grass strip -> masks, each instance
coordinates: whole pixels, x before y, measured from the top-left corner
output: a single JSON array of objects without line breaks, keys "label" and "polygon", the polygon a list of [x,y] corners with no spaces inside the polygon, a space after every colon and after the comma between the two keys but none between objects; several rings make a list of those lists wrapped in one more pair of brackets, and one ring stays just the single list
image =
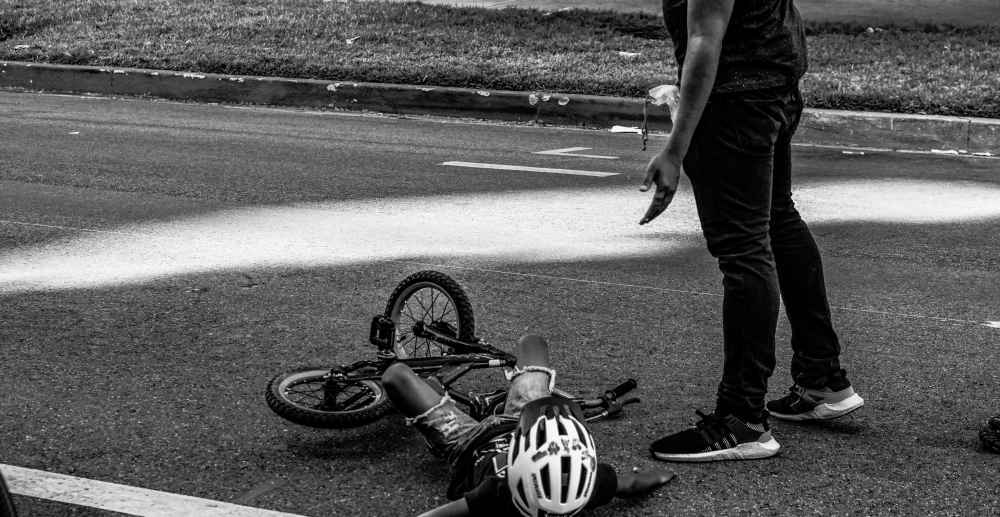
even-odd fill
[{"label": "grass strip", "polygon": [[[641,13],[460,8],[409,3],[302,0],[0,0],[0,59],[55,63],[137,67],[252,75],[624,96],[642,96],[650,86],[676,81],[676,69],[661,18]],[[822,22],[808,25],[811,67],[802,87],[810,107],[990,117],[1000,117],[1000,27],[915,24],[868,29],[859,24]]]}]

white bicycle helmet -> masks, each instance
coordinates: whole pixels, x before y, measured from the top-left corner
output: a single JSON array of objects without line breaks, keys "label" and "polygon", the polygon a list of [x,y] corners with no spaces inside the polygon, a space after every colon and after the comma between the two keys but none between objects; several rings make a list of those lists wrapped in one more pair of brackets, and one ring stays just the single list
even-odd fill
[{"label": "white bicycle helmet", "polygon": [[551,396],[529,402],[522,411],[519,426],[514,432],[508,453],[507,481],[515,507],[524,517],[565,516],[574,515],[586,506],[594,490],[597,466],[595,445],[590,433],[582,423],[583,417],[579,406],[568,398]]}]

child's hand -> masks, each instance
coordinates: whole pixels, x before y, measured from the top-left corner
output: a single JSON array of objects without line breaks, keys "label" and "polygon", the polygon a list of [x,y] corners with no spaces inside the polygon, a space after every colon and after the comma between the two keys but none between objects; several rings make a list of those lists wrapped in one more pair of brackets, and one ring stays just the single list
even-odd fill
[{"label": "child's hand", "polygon": [[619,473],[618,480],[617,496],[626,498],[641,496],[667,483],[676,478],[676,474],[660,470],[652,470],[654,471]]}]

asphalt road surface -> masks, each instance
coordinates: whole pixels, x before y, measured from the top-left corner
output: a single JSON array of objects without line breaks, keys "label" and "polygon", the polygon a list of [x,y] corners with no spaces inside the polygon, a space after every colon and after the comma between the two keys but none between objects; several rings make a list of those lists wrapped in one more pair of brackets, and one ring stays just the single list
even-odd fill
[{"label": "asphalt road surface", "polygon": [[[479,334],[507,348],[526,330],[549,336],[562,387],[594,392],[626,377],[638,377],[644,402],[619,421],[598,426],[602,456],[622,468],[668,468],[680,477],[648,500],[605,508],[597,515],[873,513],[984,514],[1000,506],[996,457],[977,450],[974,431],[987,416],[1000,412],[1000,160],[799,146],[796,150],[796,198],[823,250],[831,300],[849,374],[868,405],[855,416],[824,426],[775,425],[784,454],[772,460],[739,464],[676,466],[651,461],[648,442],[691,421],[694,408],[710,406],[720,367],[720,281],[698,228],[689,187],[684,182],[673,206],[652,225],[637,226],[650,196],[637,191],[645,163],[663,139],[657,134],[642,153],[638,136],[588,130],[430,119],[0,92],[0,391],[0,468],[18,469],[18,502],[29,515],[102,515],[124,487],[147,489],[236,505],[255,516],[251,507],[303,515],[408,515],[442,502],[446,473],[395,415],[361,430],[315,431],[282,421],[265,407],[262,392],[270,375],[303,364],[331,365],[367,357],[367,324],[400,278],[419,269],[439,269],[460,280],[474,302]],[[788,326],[781,322],[774,396],[788,386]],[[154,506],[182,503],[141,492],[149,505],[127,513],[158,514]],[[113,483],[57,491],[53,485],[79,479]],[[482,377],[472,385],[496,387],[500,377]],[[53,482],[43,472],[72,476]]]}]

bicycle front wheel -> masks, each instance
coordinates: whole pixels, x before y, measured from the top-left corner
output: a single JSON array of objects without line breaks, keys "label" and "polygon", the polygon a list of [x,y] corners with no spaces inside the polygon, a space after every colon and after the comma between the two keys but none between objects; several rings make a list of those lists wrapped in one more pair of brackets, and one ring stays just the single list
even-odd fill
[{"label": "bicycle front wheel", "polygon": [[431,340],[413,336],[412,327],[418,322],[463,341],[475,341],[475,323],[471,303],[461,286],[453,279],[441,272],[426,270],[412,274],[401,281],[389,297],[384,316],[392,320],[396,329],[396,342],[393,349],[400,359],[441,356],[451,352],[451,348]]}]

